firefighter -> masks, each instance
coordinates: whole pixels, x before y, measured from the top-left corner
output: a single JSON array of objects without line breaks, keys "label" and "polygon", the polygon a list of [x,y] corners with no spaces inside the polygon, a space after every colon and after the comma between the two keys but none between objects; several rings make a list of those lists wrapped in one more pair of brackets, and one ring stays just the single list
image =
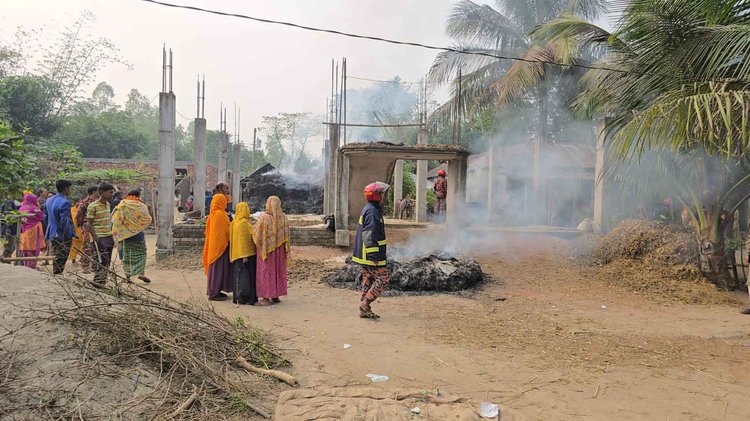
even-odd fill
[{"label": "firefighter", "polygon": [[372,312],[371,305],[388,285],[388,273],[386,267],[386,239],[384,222],[381,205],[385,193],[389,187],[388,183],[376,182],[365,187],[364,195],[368,203],[363,209],[359,221],[356,234],[352,261],[362,267],[362,290],[359,311],[360,318],[377,319],[380,317]]},{"label": "firefighter", "polygon": [[446,208],[446,202],[447,192],[448,186],[446,178],[446,173],[443,169],[437,171],[438,178],[435,182],[433,188],[436,194],[435,214],[438,218],[439,222],[442,222]]}]

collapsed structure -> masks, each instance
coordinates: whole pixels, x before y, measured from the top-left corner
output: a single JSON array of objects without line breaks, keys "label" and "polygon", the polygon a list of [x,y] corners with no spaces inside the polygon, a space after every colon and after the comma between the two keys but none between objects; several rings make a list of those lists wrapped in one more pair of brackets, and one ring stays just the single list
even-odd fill
[{"label": "collapsed structure", "polygon": [[241,179],[242,201],[247,202],[252,211],[263,211],[268,196],[278,196],[281,200],[284,211],[289,214],[311,214],[320,215],[323,211],[323,192],[322,180],[312,174],[295,178],[279,171],[272,164],[266,164],[249,175]]}]

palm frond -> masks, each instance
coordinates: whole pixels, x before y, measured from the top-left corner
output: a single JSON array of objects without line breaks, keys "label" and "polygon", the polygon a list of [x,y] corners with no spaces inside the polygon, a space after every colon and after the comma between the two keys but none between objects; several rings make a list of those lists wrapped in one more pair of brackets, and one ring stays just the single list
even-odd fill
[{"label": "palm frond", "polygon": [[578,46],[571,38],[558,38],[542,45],[534,44],[521,57],[525,60],[514,62],[504,76],[491,86],[497,91],[497,102],[499,106],[521,98],[528,94],[531,89],[544,81],[549,71],[571,70],[571,66],[560,68],[554,65],[544,64],[550,62],[571,65],[576,64],[578,60]]},{"label": "palm frond", "polygon": [[471,73],[491,64],[501,62],[498,58],[471,54],[472,53],[480,53],[498,55],[497,51],[474,47],[472,46],[467,47],[455,46],[462,52],[448,51],[438,53],[428,73],[428,81],[435,83],[445,83],[454,79],[458,73],[459,68],[464,75]]},{"label": "palm frond", "polygon": [[446,30],[447,34],[457,40],[481,47],[500,51],[509,50],[527,45],[526,29],[519,27],[516,23],[488,5],[479,5],[471,1],[463,0],[455,4],[448,19]]},{"label": "palm frond", "polygon": [[608,31],[592,23],[571,14],[565,13],[559,17],[548,22],[532,31],[530,35],[536,42],[552,41],[559,39],[572,39],[579,43],[582,47],[594,45],[605,46],[615,50],[622,50],[627,49],[627,44]]},{"label": "palm frond", "polygon": [[712,154],[721,154],[727,156],[737,156],[750,148],[750,85],[735,87],[724,84],[709,83],[695,85],[689,89],[666,93],[645,110],[636,114],[628,121],[620,120],[607,129],[615,132],[613,138],[622,156],[632,153],[641,154],[648,149],[670,150],[677,152],[699,147]]}]

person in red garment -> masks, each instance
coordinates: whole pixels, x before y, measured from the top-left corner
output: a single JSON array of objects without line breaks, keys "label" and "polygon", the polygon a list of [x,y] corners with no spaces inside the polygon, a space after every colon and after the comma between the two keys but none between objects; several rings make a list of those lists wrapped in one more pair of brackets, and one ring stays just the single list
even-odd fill
[{"label": "person in red garment", "polygon": [[446,177],[446,171],[442,170],[437,171],[438,178],[434,184],[433,190],[435,191],[436,195],[435,214],[440,222],[443,220],[446,209],[446,201],[447,195],[448,185]]}]

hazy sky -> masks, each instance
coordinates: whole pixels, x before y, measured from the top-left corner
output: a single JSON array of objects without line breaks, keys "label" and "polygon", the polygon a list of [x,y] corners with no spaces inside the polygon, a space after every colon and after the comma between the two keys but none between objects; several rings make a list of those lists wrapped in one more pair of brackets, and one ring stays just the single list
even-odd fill
[{"label": "hazy sky", "polygon": [[[422,49],[348,38],[244,20],[164,7],[135,0],[0,0],[2,11],[0,18],[0,39],[7,41],[13,36],[15,26],[30,28],[48,27],[48,33],[74,21],[82,10],[88,9],[98,17],[89,31],[93,34],[110,38],[120,48],[122,56],[132,65],[131,71],[121,65],[112,65],[102,71],[98,78],[111,84],[116,91],[118,103],[123,103],[130,88],[136,88],[153,99],[161,88],[161,50],[164,43],[174,52],[174,91],[177,97],[178,123],[186,125],[195,115],[195,82],[198,73],[206,75],[206,116],[209,128],[218,128],[219,103],[229,104],[228,127],[233,127],[233,102],[241,109],[242,140],[252,136],[252,127],[260,126],[261,116],[284,112],[308,111],[322,114],[330,88],[330,58],[347,57],[349,75],[377,79],[389,79],[398,74],[406,81],[418,80],[427,72],[436,52]],[[439,45],[450,44],[444,33],[444,25],[453,0],[167,0],[165,1],[344,31]],[[362,87],[361,82],[350,81],[349,87]]]},{"label": "hazy sky", "polygon": [[[98,17],[90,33],[108,37],[116,43],[125,59],[133,65],[132,71],[120,65],[113,65],[102,71],[99,78],[112,84],[121,103],[131,88],[136,88],[152,99],[161,88],[161,48],[164,43],[174,51],[174,89],[178,104],[178,123],[187,124],[195,115],[195,81],[198,73],[206,74],[206,115],[209,127],[217,128],[220,102],[229,104],[229,127],[233,124],[232,104],[236,101],[241,110],[243,139],[260,123],[261,116],[284,112],[308,111],[322,114],[330,88],[330,58],[348,57],[348,74],[377,79],[386,79],[398,75],[407,80],[417,80],[427,71],[435,53],[429,50],[391,45],[242,20],[162,7],[136,0],[35,0],[15,1],[3,0],[0,37],[8,41],[16,26],[34,28],[49,25],[53,29],[74,21],[83,8],[91,11]],[[452,0],[409,1],[389,0],[173,0],[173,2],[347,31],[443,45],[448,43],[443,28]]]}]

